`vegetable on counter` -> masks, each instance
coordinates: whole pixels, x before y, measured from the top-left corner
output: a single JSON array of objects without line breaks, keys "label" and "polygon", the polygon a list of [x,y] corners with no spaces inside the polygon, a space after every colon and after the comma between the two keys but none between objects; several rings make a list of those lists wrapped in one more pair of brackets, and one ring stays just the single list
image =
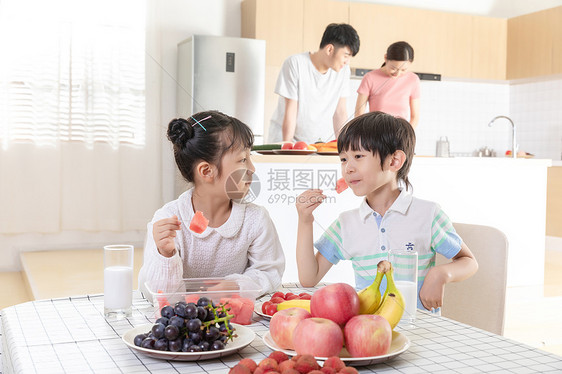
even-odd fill
[{"label": "vegetable on counter", "polygon": [[254,145],[252,148],[252,150],[256,151],[265,150],[277,150],[281,149],[282,145],[283,144],[264,144],[260,145]]}]

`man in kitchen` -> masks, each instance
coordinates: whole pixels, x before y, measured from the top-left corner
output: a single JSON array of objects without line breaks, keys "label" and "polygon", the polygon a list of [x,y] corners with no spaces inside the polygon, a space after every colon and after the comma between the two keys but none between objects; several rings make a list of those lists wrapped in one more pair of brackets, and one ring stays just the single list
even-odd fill
[{"label": "man in kitchen", "polygon": [[284,62],[277,80],[275,91],[279,96],[278,105],[272,117],[269,130],[269,142],[288,141],[286,142],[303,141],[310,143],[334,139],[347,120],[346,98],[349,94],[350,70],[348,64],[351,58],[358,53],[360,44],[359,36],[354,28],[348,24],[329,24],[324,32],[319,48],[316,52],[305,52],[288,57]]}]

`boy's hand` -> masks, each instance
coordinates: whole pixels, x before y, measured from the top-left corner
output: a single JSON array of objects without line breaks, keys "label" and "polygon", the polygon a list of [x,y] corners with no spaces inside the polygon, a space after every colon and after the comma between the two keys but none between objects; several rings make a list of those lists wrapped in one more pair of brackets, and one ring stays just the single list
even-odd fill
[{"label": "boy's hand", "polygon": [[439,267],[432,267],[425,278],[424,283],[420,291],[420,300],[425,308],[430,311],[433,307],[436,309],[443,306],[444,288],[446,283],[440,271]]},{"label": "boy's hand", "polygon": [[326,196],[322,194],[323,191],[319,189],[311,189],[304,192],[297,197],[296,206],[299,215],[299,219],[305,222],[312,222],[314,219],[312,212],[322,203]]},{"label": "boy's hand", "polygon": [[176,231],[180,229],[180,222],[176,215],[160,220],[154,223],[153,228],[153,237],[159,253],[165,257],[172,257],[175,252],[175,246],[174,237],[176,237]]}]

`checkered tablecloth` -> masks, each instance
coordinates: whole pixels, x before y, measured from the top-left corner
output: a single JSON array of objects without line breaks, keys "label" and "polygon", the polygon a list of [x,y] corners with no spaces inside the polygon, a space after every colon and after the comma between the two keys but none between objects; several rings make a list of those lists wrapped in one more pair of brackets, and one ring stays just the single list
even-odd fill
[{"label": "checkered tablecloth", "polygon": [[[237,353],[218,359],[195,362],[165,361],[148,357],[137,351],[130,349],[122,342],[121,337],[127,330],[139,325],[153,322],[154,307],[138,293],[135,293],[132,317],[120,321],[108,322],[103,315],[103,295],[94,295],[29,302],[11,307],[2,310],[0,325],[3,369],[4,373],[156,373],[199,373],[220,374],[227,373],[241,358],[251,358],[258,362],[270,354],[271,350],[263,343],[262,337],[268,330],[268,321],[255,314],[250,328],[258,335],[251,344]],[[360,373],[443,373],[562,373],[562,357],[544,352],[509,339],[441,317],[418,312],[415,328],[399,330],[411,340],[411,348],[394,359],[385,363],[357,368]],[[294,284],[287,284],[282,291],[299,293],[303,291]]]}]

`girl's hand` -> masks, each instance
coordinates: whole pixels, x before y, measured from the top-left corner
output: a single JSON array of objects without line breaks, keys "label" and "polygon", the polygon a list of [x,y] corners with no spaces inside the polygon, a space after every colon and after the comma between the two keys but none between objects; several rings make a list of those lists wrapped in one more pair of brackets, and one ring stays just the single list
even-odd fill
[{"label": "girl's hand", "polygon": [[311,189],[304,192],[297,197],[296,206],[299,217],[299,219],[305,222],[312,222],[314,219],[312,212],[323,202],[326,196],[322,194],[323,191],[319,189]]},{"label": "girl's hand", "polygon": [[160,220],[154,223],[153,228],[153,237],[159,253],[165,257],[172,257],[174,254],[176,249],[175,246],[174,237],[176,237],[176,231],[180,229],[180,222],[176,215]]},{"label": "girl's hand", "polygon": [[445,280],[441,275],[439,267],[432,267],[425,278],[424,283],[420,291],[420,300],[425,308],[430,311],[433,308],[437,308],[442,307],[444,294]]}]

